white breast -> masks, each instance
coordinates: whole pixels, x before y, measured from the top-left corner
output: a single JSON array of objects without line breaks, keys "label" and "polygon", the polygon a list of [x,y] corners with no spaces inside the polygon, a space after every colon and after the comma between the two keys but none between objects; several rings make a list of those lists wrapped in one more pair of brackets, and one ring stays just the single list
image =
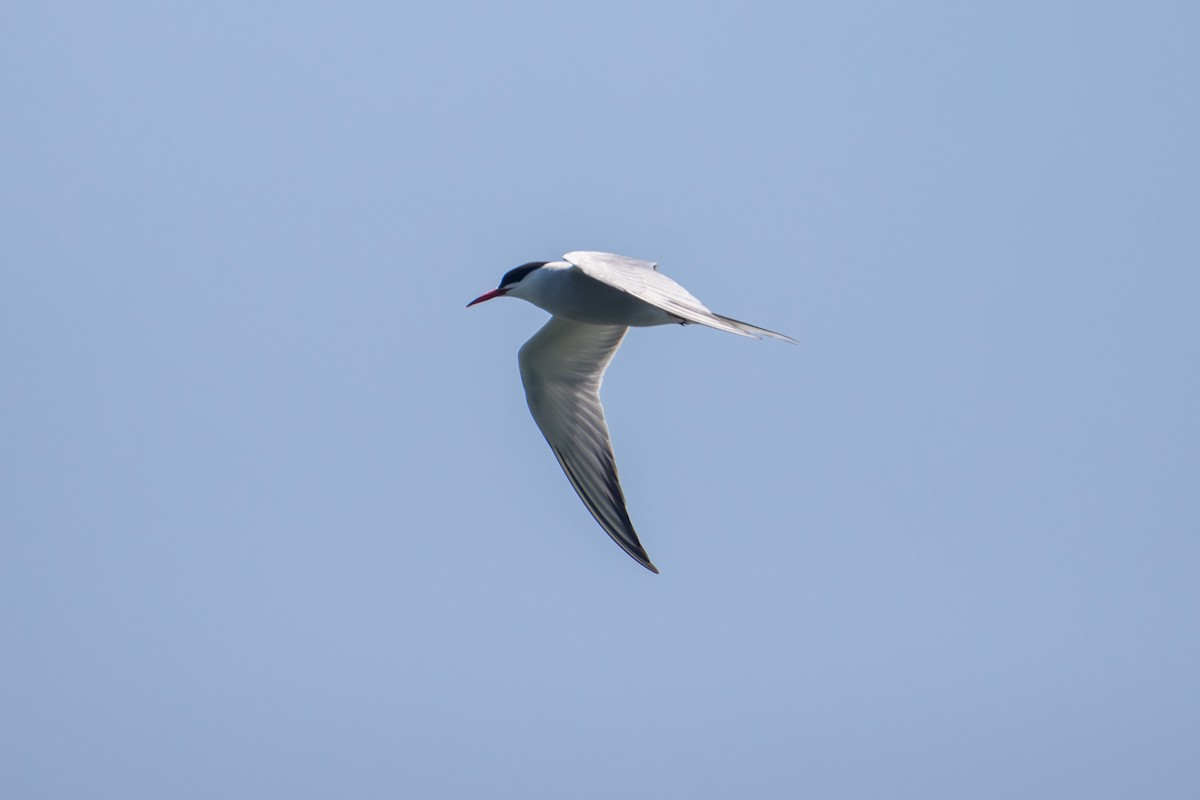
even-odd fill
[{"label": "white breast", "polygon": [[552,262],[530,274],[508,293],[512,296],[523,299],[558,317],[577,322],[598,325],[618,325],[639,327],[679,323],[680,319],[627,293],[589,277],[578,269],[565,262]]}]

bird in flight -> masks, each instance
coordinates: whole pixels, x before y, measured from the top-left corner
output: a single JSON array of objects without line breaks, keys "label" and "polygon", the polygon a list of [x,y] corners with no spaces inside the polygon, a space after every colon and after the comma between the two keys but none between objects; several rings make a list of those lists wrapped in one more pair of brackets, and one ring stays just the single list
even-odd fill
[{"label": "bird in flight", "polygon": [[770,337],[795,344],[793,338],[712,312],[684,288],[658,271],[655,263],[604,252],[580,251],[567,253],[561,261],[527,263],[506,272],[498,287],[471,301],[467,307],[501,296],[518,297],[550,313],[553,317],[521,347],[517,358],[530,412],[583,503],[603,529],[623,550],[648,570],[659,573],[642,546],[627,511],[599,393],[603,375],[630,327],[694,323],[750,338]]}]

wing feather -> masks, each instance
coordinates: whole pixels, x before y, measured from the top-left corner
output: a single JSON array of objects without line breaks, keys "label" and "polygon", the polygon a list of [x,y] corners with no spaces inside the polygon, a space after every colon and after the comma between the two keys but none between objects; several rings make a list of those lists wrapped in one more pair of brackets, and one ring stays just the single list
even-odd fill
[{"label": "wing feather", "polygon": [[530,411],[568,478],[589,511],[610,537],[632,557],[652,572],[658,573],[641,544],[627,511],[599,393],[604,373],[627,331],[627,327],[590,325],[553,317],[519,351],[519,365]]},{"label": "wing feather", "polygon": [[743,336],[758,338],[764,335],[795,343],[790,337],[716,314],[683,287],[658,271],[655,263],[610,253],[591,251],[573,251],[564,256],[564,260],[591,277],[684,320]]}]

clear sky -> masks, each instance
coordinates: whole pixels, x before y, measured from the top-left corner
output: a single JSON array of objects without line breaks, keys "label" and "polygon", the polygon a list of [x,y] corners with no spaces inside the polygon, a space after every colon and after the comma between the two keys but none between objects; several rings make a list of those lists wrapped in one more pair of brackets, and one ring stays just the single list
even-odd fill
[{"label": "clear sky", "polygon": [[[0,796],[8,798],[731,798],[1194,798],[1200,795],[1200,54],[1195,2],[630,3],[15,3],[0,8]],[[643,570],[608,540],[577,499],[524,408],[515,355],[545,314],[514,299],[463,309],[512,266],[594,248],[653,260],[716,311],[796,336],[799,348],[691,327],[633,331],[612,366],[603,393],[631,513],[661,576]]]}]

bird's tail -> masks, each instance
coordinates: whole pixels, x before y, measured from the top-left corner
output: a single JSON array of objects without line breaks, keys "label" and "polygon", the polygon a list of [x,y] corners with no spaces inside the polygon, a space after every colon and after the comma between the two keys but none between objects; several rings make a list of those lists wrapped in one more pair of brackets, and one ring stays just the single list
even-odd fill
[{"label": "bird's tail", "polygon": [[768,337],[787,342],[794,345],[798,344],[797,340],[783,334],[743,322],[718,314],[713,314],[719,319],[735,327],[749,335],[757,337]]}]

